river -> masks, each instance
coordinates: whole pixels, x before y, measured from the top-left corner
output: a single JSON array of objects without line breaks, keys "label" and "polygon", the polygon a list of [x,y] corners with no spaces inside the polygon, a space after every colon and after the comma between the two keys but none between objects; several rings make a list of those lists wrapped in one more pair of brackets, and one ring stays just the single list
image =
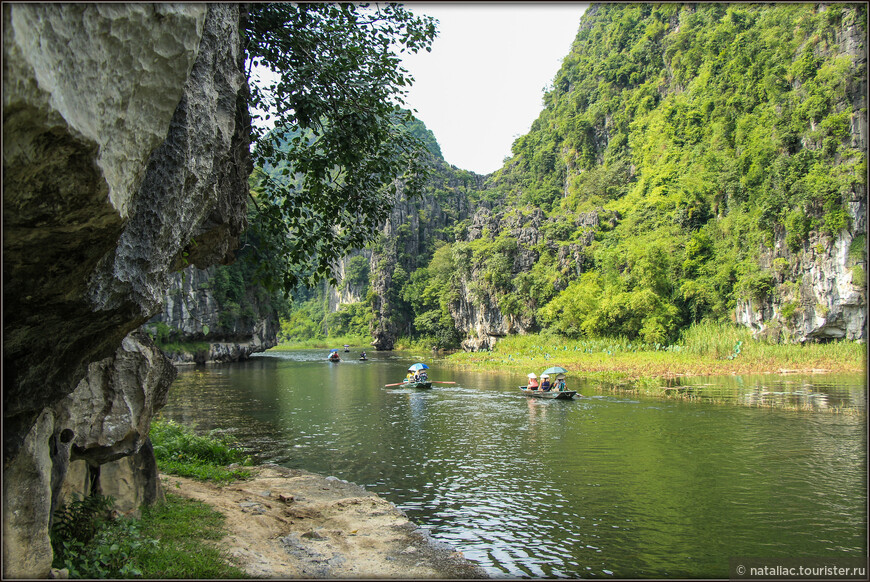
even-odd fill
[{"label": "river", "polygon": [[[533,399],[518,392],[523,376],[432,368],[429,379],[457,384],[434,384],[432,390],[409,390],[384,385],[400,381],[414,358],[410,353],[372,352],[364,363],[351,358],[333,365],[320,351],[268,352],[243,363],[185,368],[174,383],[162,417],[207,430],[218,428],[232,433],[258,462],[271,462],[353,481],[393,502],[435,538],[450,543],[494,577],[729,578],[729,558],[863,557],[867,555],[867,440],[865,379],[863,375],[764,376],[738,379],[712,378],[681,383],[712,396],[696,402],[605,393],[569,374],[569,389],[579,389],[583,397],[570,401]],[[810,412],[819,407],[837,411]]]}]

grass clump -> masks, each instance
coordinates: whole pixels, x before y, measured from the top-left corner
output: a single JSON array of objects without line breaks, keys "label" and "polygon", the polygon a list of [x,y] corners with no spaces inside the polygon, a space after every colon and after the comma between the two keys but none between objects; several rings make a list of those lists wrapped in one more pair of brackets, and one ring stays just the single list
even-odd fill
[{"label": "grass clump", "polygon": [[210,344],[207,342],[169,342],[165,343],[157,342],[158,347],[165,353],[170,354],[184,353],[195,354],[202,352],[208,352],[210,348]]},{"label": "grass clump", "polygon": [[250,470],[238,467],[229,468],[230,464],[250,465],[251,461],[230,436],[218,434],[214,431],[205,436],[197,435],[190,429],[175,422],[156,419],[151,424],[150,436],[154,449],[154,453],[159,467],[162,472],[205,481],[224,483],[239,479],[244,479],[250,476]]},{"label": "grass clump", "polygon": [[228,563],[226,554],[213,545],[205,542],[220,540],[225,534],[223,527],[224,516],[203,503],[167,494],[165,502],[143,509],[141,518],[111,518],[112,498],[96,495],[82,498],[74,497],[72,502],[63,505],[56,510],[50,536],[54,553],[53,568],[66,569],[72,579],[145,578],[153,579],[166,578],[245,578],[243,571]]}]

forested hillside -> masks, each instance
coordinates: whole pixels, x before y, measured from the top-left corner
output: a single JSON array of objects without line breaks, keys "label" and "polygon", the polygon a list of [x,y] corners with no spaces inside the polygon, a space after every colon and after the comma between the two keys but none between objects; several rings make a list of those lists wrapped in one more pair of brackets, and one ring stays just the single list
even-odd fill
[{"label": "forested hillside", "polygon": [[866,11],[863,4],[732,4],[603,4],[587,9],[570,53],[543,98],[544,108],[528,134],[516,140],[509,162],[484,180],[443,164],[423,198],[398,206],[371,255],[368,293],[361,293],[377,347],[391,347],[396,336],[429,336],[440,346],[488,347],[501,336],[550,329],[569,336],[617,336],[653,343],[673,342],[694,322],[736,320],[776,341],[866,337]]}]

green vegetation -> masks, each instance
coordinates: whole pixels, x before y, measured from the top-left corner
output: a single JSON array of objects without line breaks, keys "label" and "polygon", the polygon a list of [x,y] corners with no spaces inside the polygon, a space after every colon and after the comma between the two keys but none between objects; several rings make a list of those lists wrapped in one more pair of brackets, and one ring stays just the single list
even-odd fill
[{"label": "green vegetation", "polygon": [[554,334],[520,335],[503,338],[490,352],[456,353],[446,356],[445,363],[463,368],[499,371],[508,370],[519,372],[540,371],[554,365],[563,366],[574,374],[608,383],[618,383],[635,387],[642,386],[652,378],[686,375],[732,375],[786,371],[814,371],[860,372],[865,370],[867,353],[866,345],[854,342],[793,345],[754,340],[748,329],[731,324],[695,324],[683,332],[679,341],[673,344],[644,343],[626,338],[592,338],[574,339]]},{"label": "green vegetation", "polygon": [[[306,349],[341,349],[344,344],[350,345],[352,354],[355,358],[358,351],[365,351],[369,349],[371,338],[367,335],[363,335],[347,336],[340,336],[327,338],[323,337],[318,338],[298,339],[290,338],[283,341],[272,350],[279,351],[283,350]],[[340,355],[344,357],[344,352]]]},{"label": "green vegetation", "polygon": [[230,464],[243,464],[250,465],[251,461],[241,449],[235,447],[234,440],[229,436],[213,431],[205,436],[196,435],[192,430],[175,422],[153,419],[151,426],[150,436],[159,468],[164,473],[223,483],[251,476],[249,471],[242,468],[229,468]]},{"label": "green vegetation", "polygon": [[162,322],[153,322],[145,325],[144,329],[152,338],[157,346],[164,352],[170,355],[181,353],[196,354],[202,352],[208,352],[209,348],[209,342],[187,342],[177,341],[177,338],[182,337],[181,331],[173,328]]},{"label": "green vegetation", "polygon": [[[332,278],[334,263],[350,249],[361,248],[371,241],[390,210],[401,178],[406,192],[416,192],[427,173],[427,146],[404,124],[412,119],[409,111],[402,109],[407,88],[414,80],[401,65],[399,53],[429,50],[436,31],[434,18],[416,17],[402,5],[310,4],[271,3],[250,5],[245,30],[248,68],[267,68],[276,81],[251,85],[252,116],[275,123],[276,132],[256,128],[255,164],[264,171],[256,173],[254,196],[262,222],[258,248],[270,255],[273,268],[260,271],[263,285],[289,292],[300,282],[310,286],[323,278]],[[280,180],[269,174],[269,169],[280,171]]]},{"label": "green vegetation", "polygon": [[[202,503],[177,497],[167,493],[165,502],[142,508],[142,518],[112,517],[113,498],[95,495],[82,498],[75,497],[55,511],[50,535],[54,554],[53,568],[67,568],[71,578],[245,578],[244,572],[227,563],[227,556],[208,542],[221,539],[226,533],[222,530],[223,516]],[[223,483],[248,477],[251,473],[245,469],[227,467],[232,463],[250,464],[250,458],[235,446],[231,438],[213,432],[206,436],[197,436],[193,431],[174,422],[153,419],[150,435],[160,470],[164,473]]]},{"label": "green vegetation", "polygon": [[[457,348],[468,323],[455,320],[463,301],[492,308],[534,330],[578,340],[617,336],[633,343],[676,345],[692,326],[730,322],[740,301],[762,305],[777,300],[784,320],[771,328],[776,341],[791,342],[790,328],[813,298],[801,296],[800,267],[831,248],[834,238],[849,228],[847,201],[858,199],[866,185],[866,162],[853,134],[865,64],[844,49],[843,39],[855,27],[864,34],[866,17],[864,5],[767,4],[602,4],[586,11],[573,47],[544,97],[544,109],[527,134],[514,141],[512,157],[483,183],[457,169],[433,163],[433,175],[423,189],[423,203],[407,204],[407,220],[392,226],[393,240],[377,240],[368,247],[376,254],[369,279],[387,282],[385,295],[371,298],[375,320],[412,342],[422,340],[442,348]],[[850,250],[852,282],[865,286],[864,238],[858,235]],[[470,212],[484,202],[494,218],[485,228],[472,230]]]},{"label": "green vegetation", "polygon": [[222,514],[201,502],[185,499],[167,492],[165,503],[144,508],[141,529],[143,535],[158,540],[160,551],[147,553],[139,558],[144,577],[157,578],[180,578],[193,579],[240,578],[247,577],[244,572],[228,563],[228,556],[210,543],[222,539],[225,534],[223,527],[224,518]]},{"label": "green vegetation", "polygon": [[227,556],[209,542],[221,539],[225,534],[222,528],[223,516],[203,503],[178,497],[167,492],[165,501],[143,509],[141,518],[111,517],[109,511],[113,503],[111,497],[91,496],[81,499],[77,498],[56,510],[51,531],[51,538],[54,555],[53,568],[66,568],[71,578],[107,579],[111,578],[188,579],[243,578],[245,573],[228,563]]}]

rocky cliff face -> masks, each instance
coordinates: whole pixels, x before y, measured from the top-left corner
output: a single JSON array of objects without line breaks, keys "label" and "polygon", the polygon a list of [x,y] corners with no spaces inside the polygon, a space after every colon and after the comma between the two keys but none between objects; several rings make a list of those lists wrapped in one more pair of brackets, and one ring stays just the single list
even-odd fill
[{"label": "rocky cliff face", "polygon": [[249,136],[239,8],[233,5],[8,4],[3,6],[4,48],[4,477],[3,554],[5,577],[47,577],[51,562],[48,528],[53,497],[63,482],[71,455],[95,467],[142,449],[152,411],[159,407],[172,376],[145,336],[128,335],[160,310],[170,271],[188,261],[199,266],[230,260],[244,222]]},{"label": "rocky cliff face", "polygon": [[[867,195],[865,183],[857,183],[843,199],[848,212],[849,225],[833,237],[813,231],[798,251],[791,251],[785,241],[785,233],[778,232],[772,249],[759,249],[760,264],[775,274],[776,284],[770,295],[762,301],[747,299],[738,302],[735,313],[736,322],[751,328],[756,335],[777,338],[784,336],[801,342],[837,339],[867,340],[867,220],[866,213]],[[867,65],[866,40],[861,24],[857,20],[835,30],[835,42],[838,52],[852,57],[853,82],[848,85],[845,93],[838,97],[839,107],[849,102],[855,112],[850,121],[850,146],[866,157],[868,124],[867,111]],[[820,54],[831,54],[829,49]]]},{"label": "rocky cliff face", "polygon": [[280,327],[276,310],[261,291],[253,287],[246,288],[241,299],[246,313],[233,315],[227,307],[220,304],[215,291],[216,268],[198,269],[192,266],[171,277],[162,312],[153,318],[145,328],[161,323],[169,327],[167,340],[174,342],[204,342],[209,344],[209,349],[198,353],[180,352],[166,353],[175,363],[198,363],[239,361],[277,345],[277,335]]},{"label": "rocky cliff face", "polygon": [[[544,236],[541,230],[548,220],[540,209],[530,207],[522,211],[512,210],[494,211],[482,206],[474,214],[465,239],[468,243],[484,238],[493,239],[503,234],[515,241],[515,245],[507,256],[505,267],[509,272],[505,274],[512,279],[522,273],[529,273],[540,257],[540,249],[545,249],[557,257],[556,269],[563,273],[579,276],[588,266],[588,259],[584,251],[592,243],[594,230],[601,223],[598,212],[581,213],[570,228],[583,233],[578,242],[560,245]],[[466,351],[490,350],[500,338],[508,335],[532,333],[540,329],[533,310],[525,309],[516,314],[506,313],[499,307],[499,292],[486,285],[480,285],[484,277],[480,264],[471,266],[461,279],[458,298],[451,306],[451,314],[457,328],[466,336],[461,345]]]},{"label": "rocky cliff face", "polygon": [[426,193],[417,199],[408,200],[400,190],[397,195],[397,201],[389,218],[384,224],[380,243],[371,255],[370,264],[373,307],[376,319],[372,335],[372,345],[378,350],[391,350],[403,324],[402,315],[395,309],[393,277],[397,267],[408,273],[427,264],[437,240],[453,241],[452,233],[448,234],[445,230],[470,217],[474,210],[475,204],[469,195],[469,190],[481,190],[483,186],[483,176],[469,173],[462,174],[442,161],[436,165]]},{"label": "rocky cliff face", "polygon": [[756,336],[767,337],[778,340],[783,336],[800,342],[838,339],[867,340],[866,283],[867,261],[866,235],[867,229],[865,200],[855,199],[848,204],[852,227],[841,232],[834,238],[814,232],[797,252],[792,252],[782,237],[778,237],[773,249],[760,249],[760,263],[776,275],[776,283],[770,295],[761,302],[751,299],[739,301],[736,308],[736,322],[751,328]]}]

